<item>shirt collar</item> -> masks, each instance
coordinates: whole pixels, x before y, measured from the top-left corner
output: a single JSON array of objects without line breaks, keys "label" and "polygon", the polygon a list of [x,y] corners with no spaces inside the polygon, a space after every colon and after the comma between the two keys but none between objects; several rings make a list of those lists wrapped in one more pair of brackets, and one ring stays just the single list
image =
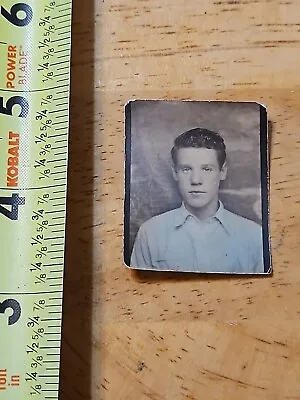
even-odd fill
[{"label": "shirt collar", "polygon": [[[175,227],[181,227],[186,222],[189,217],[197,218],[191,213],[187,210],[183,202],[181,206],[178,210],[178,213],[175,219]],[[228,234],[230,234],[230,227],[228,226],[228,222],[226,218],[226,211],[222,202],[220,200],[219,203],[219,207],[217,211],[211,218],[216,218],[222,225]]]}]

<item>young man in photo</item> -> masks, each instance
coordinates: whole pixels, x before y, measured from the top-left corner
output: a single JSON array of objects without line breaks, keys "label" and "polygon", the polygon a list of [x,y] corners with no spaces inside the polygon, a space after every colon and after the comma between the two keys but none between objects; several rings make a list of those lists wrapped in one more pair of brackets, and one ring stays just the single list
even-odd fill
[{"label": "young man in photo", "polygon": [[195,272],[260,273],[264,273],[262,227],[254,222],[226,210],[219,198],[219,192],[220,182],[225,180],[227,174],[226,153],[226,147],[223,139],[218,133],[202,128],[195,128],[183,133],[175,139],[174,145],[171,151],[173,176],[177,183],[182,197],[182,205],[178,208],[154,217],[144,223],[139,229],[133,249],[130,266],[142,269],[171,270]]}]

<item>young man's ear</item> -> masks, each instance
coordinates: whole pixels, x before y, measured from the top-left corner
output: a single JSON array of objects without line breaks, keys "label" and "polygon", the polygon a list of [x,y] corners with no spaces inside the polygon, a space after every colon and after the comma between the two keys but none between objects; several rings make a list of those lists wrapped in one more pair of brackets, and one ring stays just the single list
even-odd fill
[{"label": "young man's ear", "polygon": [[225,161],[221,169],[221,179],[219,180],[223,180],[222,181],[226,179],[227,173],[227,165],[226,161]]},{"label": "young man's ear", "polygon": [[172,163],[172,174],[175,181],[176,181],[178,180],[176,166],[175,167],[174,163]]}]

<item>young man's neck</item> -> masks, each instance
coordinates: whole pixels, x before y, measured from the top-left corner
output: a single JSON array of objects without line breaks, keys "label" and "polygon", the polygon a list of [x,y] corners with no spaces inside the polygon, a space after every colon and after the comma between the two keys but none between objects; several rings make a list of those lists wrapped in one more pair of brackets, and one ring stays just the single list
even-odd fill
[{"label": "young man's neck", "polygon": [[197,208],[191,207],[185,203],[184,204],[185,208],[192,214],[200,220],[205,220],[210,218],[215,215],[219,208],[219,199],[217,198],[212,201],[212,202],[201,208]]}]

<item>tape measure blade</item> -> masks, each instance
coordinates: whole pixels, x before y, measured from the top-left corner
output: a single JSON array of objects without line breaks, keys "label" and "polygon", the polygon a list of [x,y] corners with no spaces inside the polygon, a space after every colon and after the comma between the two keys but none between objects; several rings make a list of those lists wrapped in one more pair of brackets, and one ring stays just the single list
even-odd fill
[{"label": "tape measure blade", "polygon": [[22,3],[9,0],[0,0],[0,119],[1,123],[0,144],[0,248],[2,271],[0,286],[0,327],[1,333],[0,356],[0,398],[7,400],[40,399],[58,399],[61,332],[64,262],[68,151],[71,24],[72,0],[62,0],[26,0]]}]

